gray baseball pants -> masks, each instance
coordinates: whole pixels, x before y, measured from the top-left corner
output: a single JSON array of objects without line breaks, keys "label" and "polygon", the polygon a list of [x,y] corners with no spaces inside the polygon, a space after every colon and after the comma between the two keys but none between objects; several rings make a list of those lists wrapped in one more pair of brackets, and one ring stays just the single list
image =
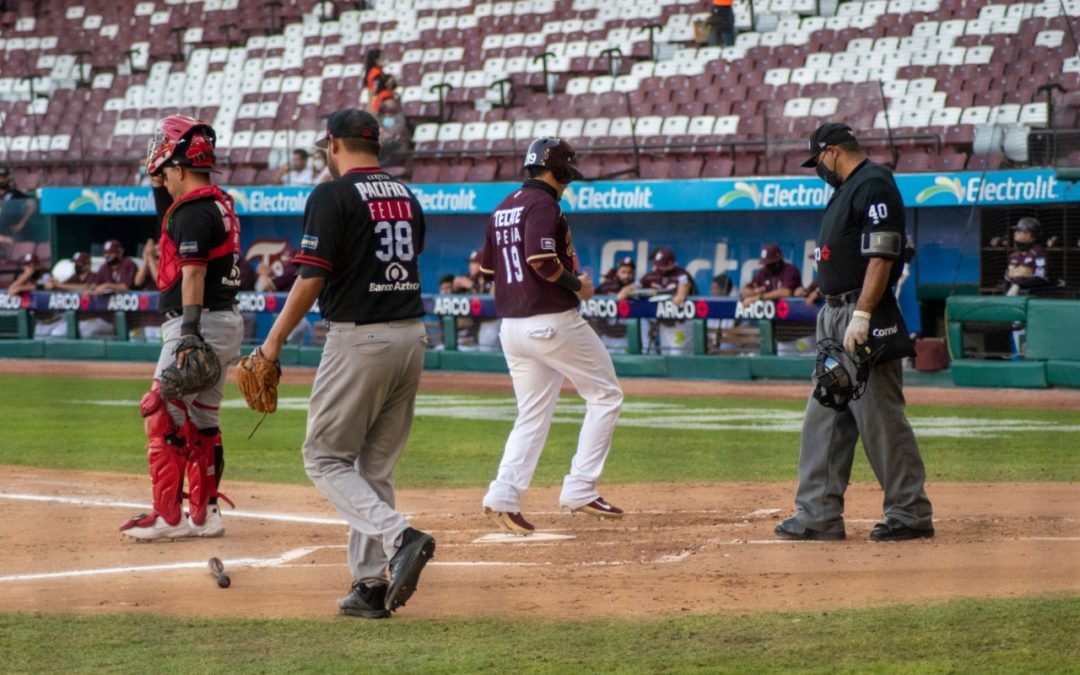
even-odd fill
[{"label": "gray baseball pants", "polygon": [[[186,417],[200,430],[219,426],[219,409],[222,400],[228,365],[238,359],[243,336],[243,321],[237,310],[210,311],[203,308],[200,320],[200,330],[204,340],[216,354],[222,366],[222,375],[214,386],[207,390],[184,398],[185,409],[167,402],[167,408],[177,427],[182,427]],[[162,372],[176,361],[175,350],[180,338],[182,317],[165,320],[161,327],[163,344],[153,379],[159,379]]]},{"label": "gray baseball pants", "polygon": [[[932,508],[924,489],[925,469],[913,431],[904,413],[905,401],[902,389],[902,362],[897,359],[872,366],[863,396],[850,403],[846,411],[837,411],[824,406],[810,396],[805,413],[800,452],[796,501],[798,522],[806,527],[823,532],[843,531],[844,494],[850,478],[856,442],[861,438],[870,465],[884,492],[884,516],[895,518],[913,528],[928,528],[932,526]],[[841,340],[855,308],[854,303],[840,307],[824,306],[817,317],[817,339],[830,337]]]},{"label": "gray baseball pants", "polygon": [[359,325],[330,321],[323,353],[313,386],[302,453],[306,474],[349,524],[348,565],[356,580],[385,579],[388,560],[396,552],[398,540],[409,524],[406,518],[395,510],[393,474],[410,432],[427,339],[422,321],[414,320]]}]

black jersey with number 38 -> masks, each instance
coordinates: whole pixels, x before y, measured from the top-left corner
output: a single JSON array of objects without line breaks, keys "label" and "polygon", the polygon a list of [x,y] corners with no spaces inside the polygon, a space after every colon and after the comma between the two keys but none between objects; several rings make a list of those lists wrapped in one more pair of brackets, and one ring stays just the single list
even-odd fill
[{"label": "black jersey with number 38", "polygon": [[421,317],[424,313],[420,292],[420,275],[417,258],[424,248],[425,224],[419,202],[407,187],[393,179],[380,169],[355,169],[332,181],[316,186],[306,202],[300,252],[295,258],[301,277],[326,277],[326,285],[319,299],[320,310],[325,319],[338,322],[375,323]]},{"label": "black jersey with number 38", "polygon": [[853,170],[832,197],[824,214],[815,254],[821,291],[828,295],[837,295],[862,288],[870,257],[885,257],[894,261],[890,274],[890,284],[895,284],[902,271],[902,243],[894,256],[878,253],[863,255],[861,246],[864,236],[877,232],[895,232],[899,234],[899,242],[903,243],[905,232],[905,216],[902,198],[890,171],[868,159]]}]

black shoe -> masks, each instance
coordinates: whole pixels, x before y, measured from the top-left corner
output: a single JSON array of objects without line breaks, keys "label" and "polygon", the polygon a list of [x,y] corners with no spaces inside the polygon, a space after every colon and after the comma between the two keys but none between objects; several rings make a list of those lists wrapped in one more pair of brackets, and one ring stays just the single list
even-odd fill
[{"label": "black shoe", "polygon": [[386,610],[393,611],[404,605],[416,590],[421,572],[428,561],[433,556],[436,546],[435,540],[430,535],[408,527],[403,533],[399,549],[389,562],[391,579],[386,591],[385,606]]},{"label": "black shoe", "polygon": [[877,523],[869,535],[870,540],[879,542],[900,541],[933,537],[935,533],[933,527],[921,529],[912,528],[895,518],[889,516],[885,522]]},{"label": "black shoe", "polygon": [[836,541],[846,539],[846,532],[842,529],[835,531],[820,531],[808,528],[803,525],[793,516],[776,526],[774,532],[778,539],[801,541],[811,540],[822,541]]},{"label": "black shoe", "polygon": [[383,584],[368,586],[360,582],[354,582],[348,594],[337,601],[341,614],[372,619],[390,618],[391,614],[385,607],[385,601],[387,586]]}]

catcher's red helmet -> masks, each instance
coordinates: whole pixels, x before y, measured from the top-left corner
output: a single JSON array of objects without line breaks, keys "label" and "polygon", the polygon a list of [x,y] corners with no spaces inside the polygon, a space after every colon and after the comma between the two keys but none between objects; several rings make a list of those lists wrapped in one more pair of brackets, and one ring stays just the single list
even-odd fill
[{"label": "catcher's red helmet", "polygon": [[212,170],[216,160],[214,152],[216,144],[216,134],[210,125],[193,117],[182,115],[172,115],[159,122],[157,131],[149,145],[147,159],[147,172],[151,175],[157,175],[166,165],[181,166],[189,169],[208,172]]}]

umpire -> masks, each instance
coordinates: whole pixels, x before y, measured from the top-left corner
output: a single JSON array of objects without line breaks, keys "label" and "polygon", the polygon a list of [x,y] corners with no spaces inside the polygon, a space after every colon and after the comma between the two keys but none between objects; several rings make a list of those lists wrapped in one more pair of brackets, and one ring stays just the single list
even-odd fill
[{"label": "umpire", "polygon": [[810,138],[810,157],[802,166],[816,168],[817,175],[836,190],[824,213],[815,253],[821,290],[828,302],[817,318],[817,339],[841,339],[848,353],[867,342],[879,355],[869,373],[863,396],[839,410],[825,406],[811,395],[805,413],[799,461],[796,513],[775,528],[777,538],[795,540],[844,540],[844,492],[849,481],[856,441],[861,438],[872,469],[884,491],[884,521],[874,526],[869,539],[876,541],[896,541],[933,536],[932,509],[924,489],[925,471],[915,437],[904,411],[901,359],[914,351],[892,289],[901,274],[905,236],[904,205],[890,171],[868,159],[848,125],[826,122]]}]

